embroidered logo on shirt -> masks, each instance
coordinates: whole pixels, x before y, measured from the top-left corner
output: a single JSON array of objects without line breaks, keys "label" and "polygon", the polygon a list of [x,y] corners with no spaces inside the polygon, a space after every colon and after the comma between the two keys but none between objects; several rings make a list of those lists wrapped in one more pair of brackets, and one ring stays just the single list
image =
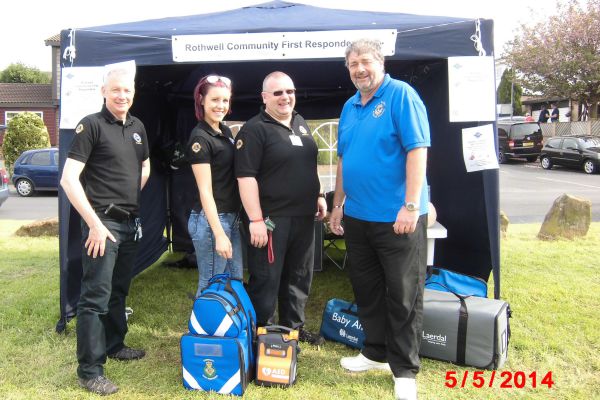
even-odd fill
[{"label": "embroidered logo on shirt", "polygon": [[236,146],[236,147],[238,150],[242,148],[243,146],[243,142],[240,138],[238,141],[237,139]]},{"label": "embroidered logo on shirt", "polygon": [[133,133],[132,138],[133,136],[133,138],[136,143],[137,144],[141,144],[142,142],[141,136],[137,133]]},{"label": "embroidered logo on shirt", "polygon": [[197,142],[193,143],[191,148],[194,153],[198,153],[201,149],[201,145]]},{"label": "embroidered logo on shirt", "polygon": [[81,123],[76,127],[75,132],[77,134],[81,133],[84,129],[83,123],[82,125]]},{"label": "embroidered logo on shirt", "polygon": [[299,130],[302,134],[303,135],[308,135],[308,131],[307,130],[304,126],[300,126],[299,129]]},{"label": "embroidered logo on shirt", "polygon": [[385,111],[385,102],[383,101],[381,101],[375,108],[373,111],[373,117],[375,118],[379,118]]}]

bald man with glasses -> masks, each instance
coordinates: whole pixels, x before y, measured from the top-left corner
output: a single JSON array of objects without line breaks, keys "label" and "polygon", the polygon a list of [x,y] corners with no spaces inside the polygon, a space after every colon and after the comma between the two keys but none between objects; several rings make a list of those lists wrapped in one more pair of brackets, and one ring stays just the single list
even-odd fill
[{"label": "bald man with glasses", "polygon": [[294,109],[296,100],[294,84],[290,76],[278,71],[267,75],[263,83],[262,97],[264,105],[259,113],[243,126],[236,138],[235,170],[239,186],[241,199],[247,216],[245,227],[249,276],[248,291],[256,311],[259,327],[274,323],[274,316],[277,305],[280,325],[300,330],[300,340],[318,346],[324,342],[322,337],[304,329],[306,304],[312,280],[314,260],[314,223],[315,215],[321,220],[326,214],[326,201],[320,194],[320,185],[317,172],[317,159],[318,149],[305,120]]}]

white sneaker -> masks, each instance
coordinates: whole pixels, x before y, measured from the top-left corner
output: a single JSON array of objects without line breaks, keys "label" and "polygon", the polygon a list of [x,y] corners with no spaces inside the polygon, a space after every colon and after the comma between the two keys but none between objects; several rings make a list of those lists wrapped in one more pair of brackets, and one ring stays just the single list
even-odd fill
[{"label": "white sneaker", "polygon": [[391,371],[389,364],[386,362],[379,362],[373,361],[367,358],[360,353],[354,357],[345,357],[341,358],[340,363],[343,368],[350,371],[354,372],[358,372],[372,370],[382,370]]},{"label": "white sneaker", "polygon": [[395,386],[394,393],[395,391],[395,400],[417,400],[417,393],[416,378],[394,378]]}]

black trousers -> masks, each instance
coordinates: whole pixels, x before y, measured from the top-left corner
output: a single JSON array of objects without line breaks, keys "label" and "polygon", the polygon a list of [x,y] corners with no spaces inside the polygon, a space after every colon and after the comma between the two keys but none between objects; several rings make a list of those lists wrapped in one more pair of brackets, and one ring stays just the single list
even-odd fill
[{"label": "black trousers", "polygon": [[249,276],[248,293],[256,311],[258,327],[275,323],[274,318],[275,311],[278,305],[279,324],[285,326],[296,329],[304,325],[305,319],[305,309],[312,281],[314,262],[314,216],[302,216],[298,217],[270,217],[276,225],[272,235],[274,256],[274,264],[268,262],[267,246],[259,248],[250,245],[248,235],[246,235],[247,257]]},{"label": "black trousers", "polygon": [[344,220],[345,238],[349,261],[348,271],[358,308],[359,317],[365,332],[365,339],[362,354],[371,360],[389,363],[395,377],[414,377],[418,372],[420,367],[419,350],[422,332],[422,321],[423,295],[427,261],[426,226],[427,215],[419,217],[415,233],[398,235],[393,232],[393,223],[381,223],[364,221],[345,216]]},{"label": "black trousers", "polygon": [[97,213],[107,228],[117,239],[116,243],[107,238],[104,256],[95,258],[88,256],[84,245],[89,233],[89,229],[84,221],[81,222],[82,234],[82,272],[81,293],[77,308],[77,357],[79,365],[77,371],[79,377],[87,379],[104,374],[103,368],[108,354],[115,353],[124,347],[124,339],[128,329],[125,314],[125,303],[129,290],[138,243],[134,240],[135,232],[135,223],[133,219],[122,221],[107,218],[104,214]]}]

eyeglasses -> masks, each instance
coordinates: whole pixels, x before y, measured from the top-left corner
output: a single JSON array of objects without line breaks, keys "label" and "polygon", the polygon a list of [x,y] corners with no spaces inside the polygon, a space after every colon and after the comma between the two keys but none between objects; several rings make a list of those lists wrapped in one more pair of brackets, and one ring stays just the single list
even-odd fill
[{"label": "eyeglasses", "polygon": [[285,91],[285,93],[290,96],[295,94],[296,89],[288,89],[284,90],[279,90],[271,92],[265,91],[263,92],[268,93],[269,93],[275,96],[275,97],[279,97],[283,95]]},{"label": "eyeglasses", "polygon": [[232,86],[231,85],[231,81],[229,78],[215,75],[210,75],[205,78],[207,82],[211,84],[215,84],[220,81],[226,85],[228,87]]}]

